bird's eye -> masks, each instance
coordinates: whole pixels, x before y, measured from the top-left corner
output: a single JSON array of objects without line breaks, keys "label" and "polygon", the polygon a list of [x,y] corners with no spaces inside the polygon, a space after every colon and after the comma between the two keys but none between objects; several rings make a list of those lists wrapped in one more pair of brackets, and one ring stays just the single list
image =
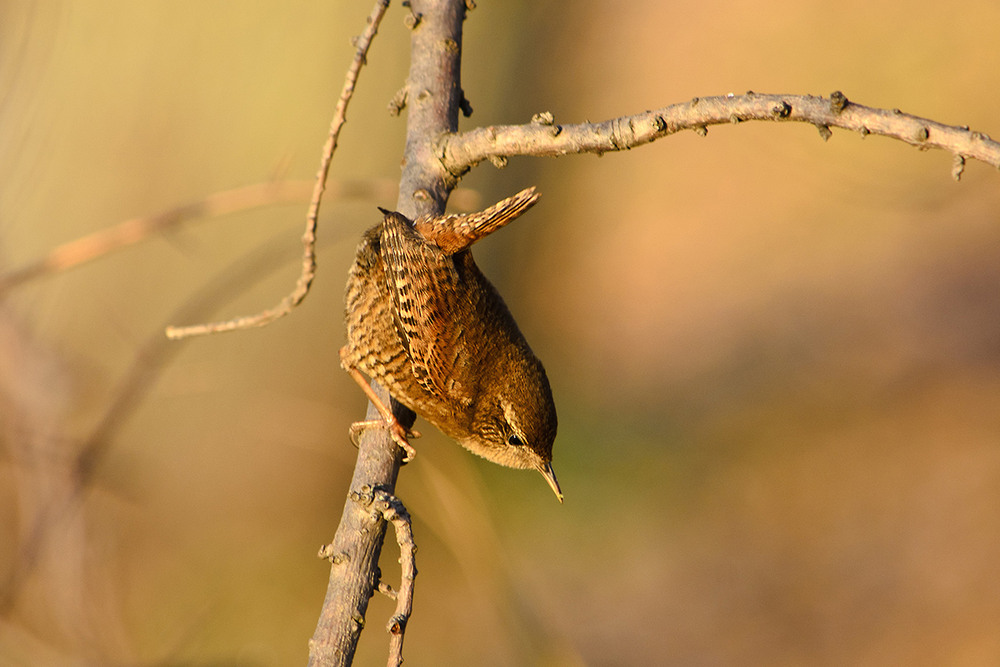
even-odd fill
[{"label": "bird's eye", "polygon": [[517,436],[513,434],[508,436],[507,441],[508,445],[518,447],[524,446],[524,442]]}]

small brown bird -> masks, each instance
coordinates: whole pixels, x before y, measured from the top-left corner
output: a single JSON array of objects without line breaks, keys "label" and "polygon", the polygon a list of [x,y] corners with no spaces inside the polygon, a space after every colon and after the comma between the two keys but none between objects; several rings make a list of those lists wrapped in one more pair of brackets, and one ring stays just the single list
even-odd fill
[{"label": "small brown bird", "polygon": [[563,497],[550,461],[558,422],[549,384],[541,362],[535,357],[500,295],[478,269],[469,248],[473,243],[510,222],[534,205],[539,196],[531,187],[477,214],[420,217],[413,222],[400,213],[383,210],[384,220],[365,233],[349,275],[346,293],[347,344],[340,352],[342,363],[386,420],[353,424],[352,431],[376,424],[387,426],[409,461],[416,454],[406,437],[418,435],[403,428],[361,374],[386,387],[393,398],[423,417],[472,452],[504,466],[539,470],[562,503]]}]

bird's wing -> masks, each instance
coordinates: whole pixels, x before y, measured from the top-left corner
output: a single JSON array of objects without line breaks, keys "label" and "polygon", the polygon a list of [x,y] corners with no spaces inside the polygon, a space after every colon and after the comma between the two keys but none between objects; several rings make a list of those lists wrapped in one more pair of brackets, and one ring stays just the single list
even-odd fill
[{"label": "bird's wing", "polygon": [[407,350],[415,378],[424,389],[437,397],[469,404],[473,400],[466,389],[457,380],[457,368],[463,363],[464,347],[460,342],[465,330],[455,322],[455,316],[461,309],[460,275],[451,256],[424,240],[402,215],[389,214],[383,227],[381,246],[389,292],[393,300],[396,325]]}]

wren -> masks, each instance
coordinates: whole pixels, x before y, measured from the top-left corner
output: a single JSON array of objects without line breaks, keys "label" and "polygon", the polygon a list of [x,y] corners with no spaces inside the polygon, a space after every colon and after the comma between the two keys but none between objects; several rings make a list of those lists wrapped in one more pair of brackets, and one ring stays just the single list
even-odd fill
[{"label": "wren", "polygon": [[407,438],[419,435],[402,427],[386,404],[378,398],[363,374],[385,387],[393,399],[417,413],[473,453],[506,467],[539,470],[562,503],[563,497],[550,461],[558,420],[545,369],[530,348],[499,293],[476,266],[469,246],[515,219],[534,205],[539,196],[531,187],[479,213],[442,216],[422,216],[413,221],[399,213],[381,209],[385,219],[364,234],[349,275],[346,293],[346,323],[348,344],[340,350],[341,364],[358,383],[385,420],[356,422],[352,427],[352,437],[363,427],[385,425],[409,461],[416,453]]}]

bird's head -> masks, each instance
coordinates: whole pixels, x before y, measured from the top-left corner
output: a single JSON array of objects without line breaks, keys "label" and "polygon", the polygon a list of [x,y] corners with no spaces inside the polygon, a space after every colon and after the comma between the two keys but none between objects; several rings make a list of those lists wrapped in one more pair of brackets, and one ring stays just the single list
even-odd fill
[{"label": "bird's head", "polygon": [[552,450],[557,428],[557,416],[549,384],[541,363],[530,352],[520,363],[504,366],[490,384],[489,390],[481,392],[477,400],[471,436],[460,440],[461,444],[471,451],[495,463],[512,468],[533,469],[539,471],[562,503],[563,497],[552,466]]}]

